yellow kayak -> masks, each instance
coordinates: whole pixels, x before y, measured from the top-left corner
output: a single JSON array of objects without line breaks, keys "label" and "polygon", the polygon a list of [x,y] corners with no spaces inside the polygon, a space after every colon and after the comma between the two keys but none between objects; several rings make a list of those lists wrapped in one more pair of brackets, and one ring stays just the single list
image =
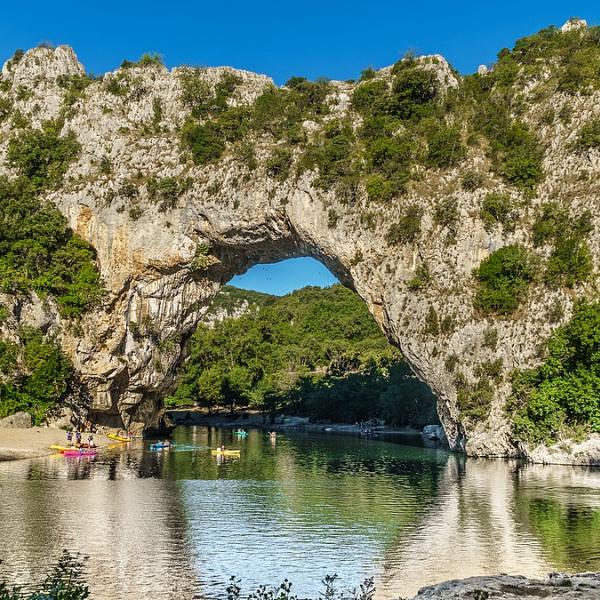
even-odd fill
[{"label": "yellow kayak", "polygon": [[222,450],[218,449],[216,450],[212,450],[211,453],[212,455],[233,456],[239,456],[241,451],[239,450]]},{"label": "yellow kayak", "polygon": [[122,442],[130,442],[131,440],[130,438],[126,437],[120,436],[116,434],[109,433],[108,435],[107,433],[107,437],[112,440]]},{"label": "yellow kayak", "polygon": [[76,448],[73,446],[66,447],[61,445],[52,445],[51,444],[50,449],[56,450],[58,452],[62,453],[66,450],[71,450]]}]

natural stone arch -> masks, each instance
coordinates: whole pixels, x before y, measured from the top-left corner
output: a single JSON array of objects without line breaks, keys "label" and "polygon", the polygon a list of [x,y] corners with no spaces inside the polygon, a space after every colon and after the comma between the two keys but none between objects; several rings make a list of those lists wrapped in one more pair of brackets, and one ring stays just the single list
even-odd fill
[{"label": "natural stone arch", "polygon": [[[397,344],[417,374],[437,393],[439,413],[451,446],[473,454],[506,455],[516,454],[503,404],[510,393],[510,372],[539,362],[538,344],[558,325],[545,317],[551,300],[562,306],[567,319],[576,296],[563,290],[531,294],[512,320],[478,316],[473,307],[473,271],[493,250],[511,243],[528,244],[527,218],[512,231],[486,230],[479,216],[482,191],[460,189],[463,165],[441,172],[424,172],[402,199],[386,204],[369,202],[364,192],[349,200],[331,190],[316,187],[314,171],[280,181],[267,174],[264,164],[274,142],[257,139],[258,168],[250,172],[230,154],[207,166],[196,166],[181,153],[178,131],[190,111],[182,104],[179,73],[160,66],[130,66],[125,73],[132,88],[125,98],[110,93],[102,79],[91,84],[70,111],[63,113],[64,88],[58,83],[61,76],[80,76],[84,70],[69,47],[31,49],[17,65],[4,66],[3,78],[13,89],[26,84],[32,95],[14,101],[36,128],[45,120],[64,115],[64,131],[74,131],[82,147],[79,159],[71,166],[62,188],[47,195],[67,218],[75,232],[94,246],[107,292],[101,306],[83,318],[76,329],[57,320],[61,343],[72,359],[96,414],[116,414],[127,425],[154,426],[161,413],[161,400],[181,359],[181,339],[190,333],[221,285],[256,262],[302,255],[314,256],[360,295],[391,342]],[[583,105],[576,98],[570,125],[540,132],[549,142],[545,157],[546,176],[530,206],[534,208],[559,192],[573,194],[573,206],[586,206],[586,197],[570,176],[586,159],[567,151],[568,142],[585,118]],[[464,386],[476,382],[478,369],[487,361],[501,360],[500,374],[485,420],[473,423],[461,416],[457,403],[457,374],[448,366],[452,357],[458,357]],[[149,177],[185,177],[190,186],[164,211],[149,197],[145,180]],[[423,213],[419,236],[412,243],[393,245],[386,238],[387,228],[412,204]],[[273,83],[266,77],[236,70],[240,81],[234,102],[250,103]],[[454,243],[446,244],[447,230],[434,219],[435,207],[451,194],[455,198],[459,217]],[[332,82],[331,109],[334,115],[347,116],[353,83]],[[492,186],[513,193],[490,171],[484,151],[473,148],[465,160],[471,170],[485,170]],[[441,56],[423,62],[445,88],[459,85],[457,78]],[[426,265],[430,282],[417,290],[410,283],[421,266]],[[0,124],[0,155],[4,157],[12,129],[7,122]],[[229,68],[206,69],[201,77],[213,86]],[[427,327],[430,314],[453,321],[446,331]],[[161,127],[149,129],[156,100],[161,105]],[[485,346],[485,332],[492,326],[497,332],[497,347]],[[123,183],[138,185],[135,202],[122,194]],[[598,234],[590,240],[595,261],[600,254]],[[598,92],[585,99],[585,106],[599,106]],[[522,117],[535,127],[537,117],[533,108]],[[590,204],[596,233],[600,206]],[[103,159],[113,165],[109,174],[100,169]],[[302,125],[309,133],[317,124],[308,121]],[[107,82],[125,72],[106,75]]]}]

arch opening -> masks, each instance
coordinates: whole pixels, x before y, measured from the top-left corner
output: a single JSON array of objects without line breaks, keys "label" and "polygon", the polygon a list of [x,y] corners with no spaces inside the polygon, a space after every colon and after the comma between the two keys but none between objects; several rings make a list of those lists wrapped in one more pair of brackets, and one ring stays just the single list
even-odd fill
[{"label": "arch opening", "polygon": [[232,277],[213,299],[187,344],[186,358],[181,365],[172,390],[165,400],[169,416],[177,424],[205,423],[242,418],[244,423],[280,424],[285,420],[289,425],[329,428],[355,428],[359,431],[373,433],[382,427],[413,434],[427,426],[425,439],[433,443],[443,441],[445,436],[437,413],[437,399],[429,387],[417,378],[399,350],[388,341],[366,304],[351,287],[351,281],[347,277],[344,285],[322,262],[311,256],[296,257],[275,261],[257,262],[243,273]]}]

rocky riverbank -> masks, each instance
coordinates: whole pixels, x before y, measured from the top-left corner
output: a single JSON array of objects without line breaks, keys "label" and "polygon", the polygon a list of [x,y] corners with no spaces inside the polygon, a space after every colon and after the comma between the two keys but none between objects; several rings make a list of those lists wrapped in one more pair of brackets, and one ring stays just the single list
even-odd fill
[{"label": "rocky riverbank", "polygon": [[421,589],[412,600],[450,600],[467,599],[490,600],[494,599],[513,600],[559,599],[564,600],[597,600],[600,596],[600,573],[586,573],[571,575],[552,573],[542,580],[531,579],[521,576],[500,575],[496,576],[474,577],[466,579],[448,581]]}]

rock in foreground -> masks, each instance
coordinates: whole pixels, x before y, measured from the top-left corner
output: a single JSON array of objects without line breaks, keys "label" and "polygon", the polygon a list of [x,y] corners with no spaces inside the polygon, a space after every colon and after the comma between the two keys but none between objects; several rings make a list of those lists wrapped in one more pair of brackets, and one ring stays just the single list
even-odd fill
[{"label": "rock in foreground", "polygon": [[454,580],[448,581],[421,589],[413,600],[435,600],[470,599],[485,600],[495,598],[502,598],[502,600],[530,600],[542,598],[551,599],[558,598],[566,600],[597,600],[600,596],[600,573],[585,573],[573,575],[567,575],[556,573],[552,573],[544,580],[531,579],[521,576],[500,575],[496,576],[474,577],[462,580]]}]

